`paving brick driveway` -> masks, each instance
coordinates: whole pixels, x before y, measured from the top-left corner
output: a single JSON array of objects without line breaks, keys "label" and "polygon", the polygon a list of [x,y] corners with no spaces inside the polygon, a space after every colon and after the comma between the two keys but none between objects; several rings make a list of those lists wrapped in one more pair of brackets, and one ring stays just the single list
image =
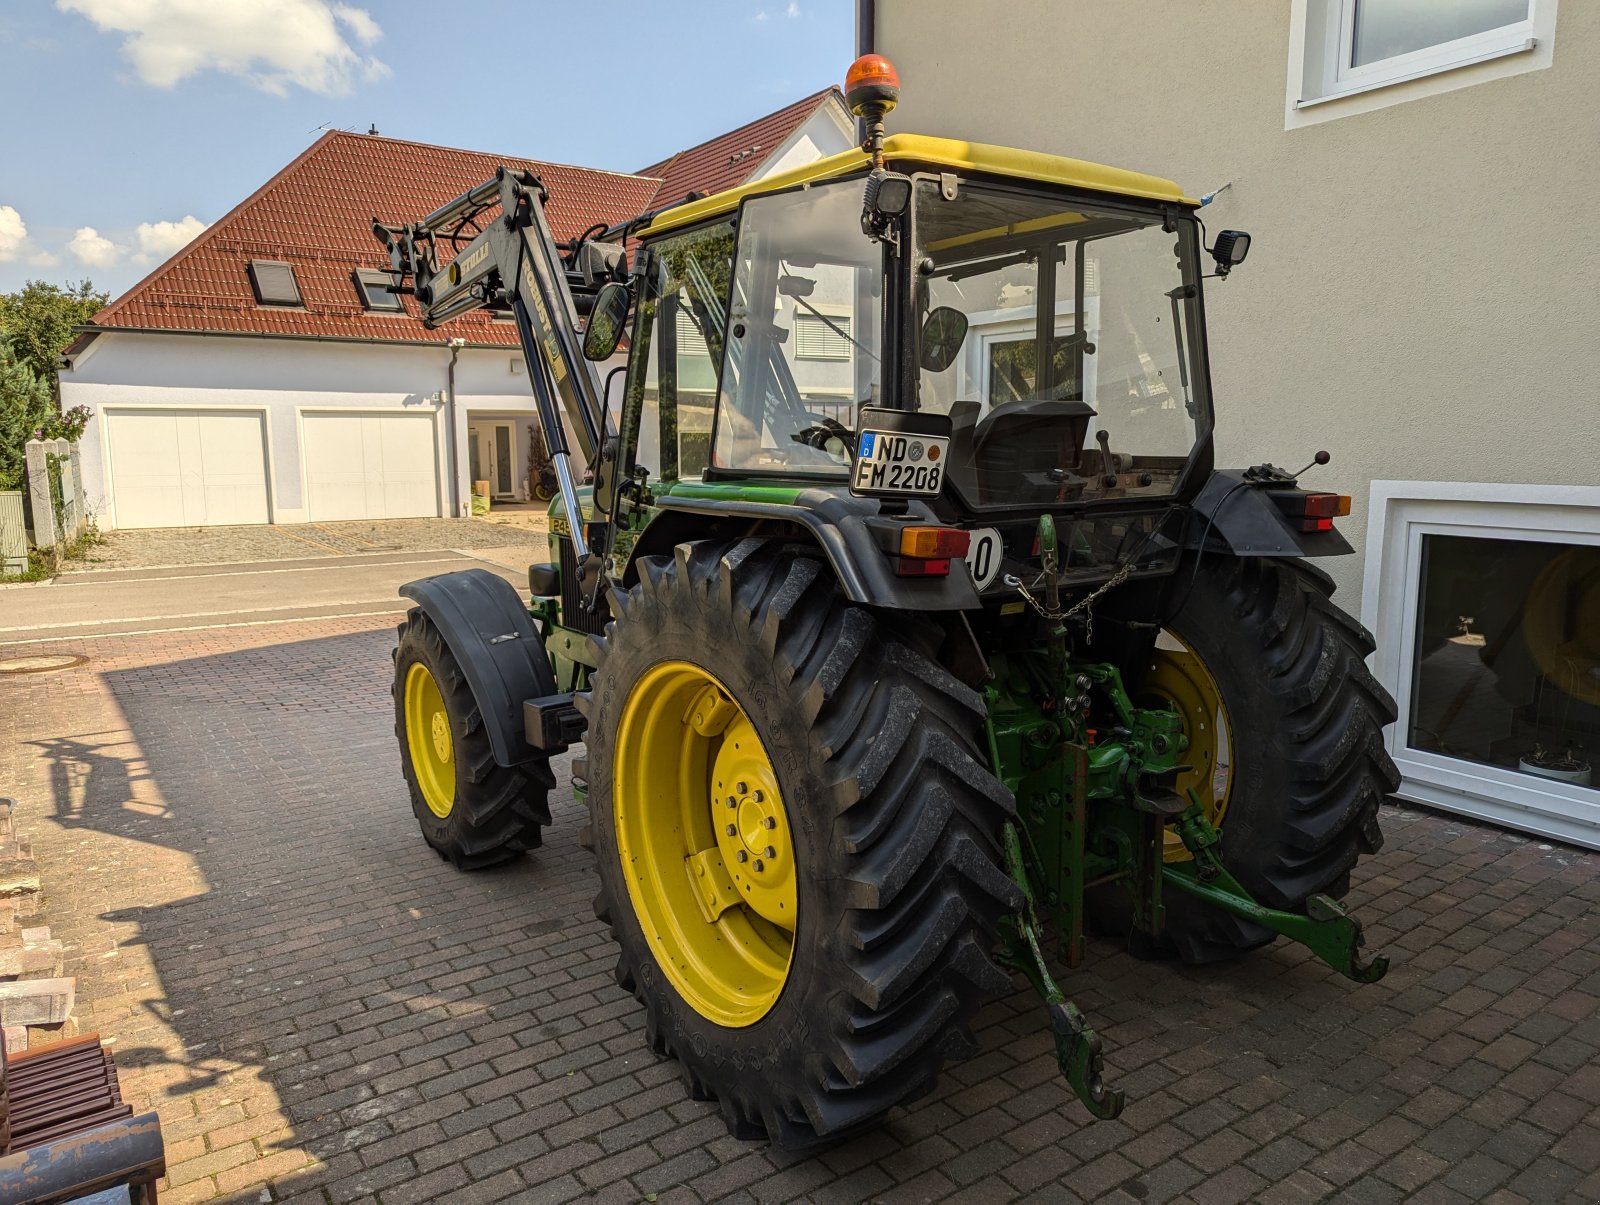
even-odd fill
[{"label": "paving brick driveway", "polygon": [[515,867],[464,877],[438,861],[416,834],[396,768],[387,691],[391,629],[368,617],[94,641],[87,664],[62,672],[0,678],[0,791],[20,797],[19,824],[36,840],[52,929],[69,942],[83,1025],[111,1036],[135,1107],[158,1107],[164,1120],[173,1204],[221,1195],[243,1201],[602,1200],[964,1199],[1251,1200],[1556,1200],[1600,1197],[1600,857],[1420,812],[1385,809],[1386,851],[1361,866],[1353,896],[1374,944],[1397,956],[1386,982],[1358,990],[1286,945],[1229,966],[1190,971],[1142,963],[1101,941],[1067,987],[1106,1033],[1111,1067],[1132,1101],[1120,1122],[1091,1124],[1055,1074],[1041,1008],[1021,989],[980,1016],[982,1053],[874,1135],[803,1158],[728,1138],[713,1106],[688,1100],[672,1066],[648,1052],[637,1007],[611,981],[612,946],[589,909],[595,886],[571,801],[558,801],[545,848]]}]

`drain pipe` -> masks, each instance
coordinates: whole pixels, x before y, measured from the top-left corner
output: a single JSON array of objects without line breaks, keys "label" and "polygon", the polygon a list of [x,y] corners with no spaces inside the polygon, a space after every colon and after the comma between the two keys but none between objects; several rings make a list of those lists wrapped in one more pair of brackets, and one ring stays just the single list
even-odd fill
[{"label": "drain pipe", "polygon": [[456,440],[456,404],[455,375],[457,359],[465,344],[465,338],[451,337],[446,341],[450,352],[450,359],[447,368],[447,386],[445,399],[446,419],[446,443],[448,460],[450,467],[450,484],[449,493],[452,517],[461,517],[459,481],[460,472],[459,457]]}]

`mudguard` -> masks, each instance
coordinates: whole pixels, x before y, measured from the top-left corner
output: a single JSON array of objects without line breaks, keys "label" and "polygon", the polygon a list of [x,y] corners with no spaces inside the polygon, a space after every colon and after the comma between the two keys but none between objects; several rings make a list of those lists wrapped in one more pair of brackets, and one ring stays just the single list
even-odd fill
[{"label": "mudguard", "polygon": [[510,768],[546,755],[525,741],[523,701],[556,694],[556,682],[539,634],[524,603],[509,582],[487,571],[476,568],[413,581],[400,587],[399,594],[416,602],[439,630],[461,668],[482,715],[496,763]]},{"label": "mudguard", "polygon": [[1229,552],[1237,556],[1321,557],[1351,553],[1352,547],[1339,531],[1298,532],[1269,495],[1280,488],[1294,489],[1291,478],[1288,487],[1258,484],[1245,478],[1246,470],[1216,470],[1192,503],[1192,518],[1185,532],[1185,547]]},{"label": "mudguard", "polygon": [[[668,553],[677,541],[702,534],[703,524],[674,522],[686,515],[715,519],[729,525],[725,531],[755,536],[775,525],[801,530],[817,544],[830,563],[845,597],[854,602],[885,608],[918,611],[947,611],[977,609],[981,604],[964,561],[953,561],[948,576],[929,578],[898,578],[867,525],[880,512],[878,500],[857,498],[832,490],[801,490],[793,504],[733,499],[708,499],[665,495],[656,501],[662,513],[645,529],[631,554],[633,562],[643,555]],[[942,522],[923,500],[913,499],[907,503],[908,520],[936,526]],[[630,562],[625,584],[637,578],[637,568]]]}]

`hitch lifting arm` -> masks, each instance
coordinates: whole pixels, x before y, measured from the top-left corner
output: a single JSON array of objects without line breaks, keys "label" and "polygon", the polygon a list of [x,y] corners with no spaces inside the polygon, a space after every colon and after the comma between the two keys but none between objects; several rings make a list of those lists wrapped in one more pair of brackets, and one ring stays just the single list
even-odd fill
[{"label": "hitch lifting arm", "polygon": [[1263,906],[1226,870],[1215,850],[1221,836],[1206,818],[1196,791],[1189,789],[1190,805],[1176,823],[1179,836],[1193,857],[1191,862],[1164,863],[1161,874],[1165,882],[1228,912],[1264,926],[1305,945],[1324,962],[1352,980],[1362,983],[1375,983],[1386,974],[1390,961],[1382,954],[1364,962],[1359,951],[1365,942],[1361,924],[1340,902],[1322,893],[1308,897],[1303,915]]},{"label": "hitch lifting arm", "polygon": [[1008,822],[1003,828],[1002,843],[1007,872],[1024,894],[1024,908],[1010,920],[1013,933],[1008,935],[1005,960],[1024,975],[1047,1005],[1060,1071],[1088,1110],[1099,1119],[1113,1119],[1121,1113],[1126,1099],[1123,1090],[1104,1086],[1104,1069],[1101,1039],[1087,1024],[1081,1011],[1067,999],[1048,969],[1040,944],[1034,891],[1028,875],[1019,832],[1014,824]]}]

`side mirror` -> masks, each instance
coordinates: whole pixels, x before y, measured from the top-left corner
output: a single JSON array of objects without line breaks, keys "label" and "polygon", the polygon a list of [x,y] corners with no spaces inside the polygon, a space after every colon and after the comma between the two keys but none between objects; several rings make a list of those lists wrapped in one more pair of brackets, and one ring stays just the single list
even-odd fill
[{"label": "side mirror", "polygon": [[920,367],[931,372],[942,372],[954,362],[968,331],[968,320],[965,314],[949,306],[941,306],[932,310],[925,319],[921,334]]},{"label": "side mirror", "polygon": [[1224,230],[1218,234],[1211,251],[1217,266],[1219,276],[1225,278],[1233,268],[1244,262],[1251,244],[1251,236],[1247,232],[1235,230]]},{"label": "side mirror", "polygon": [[628,285],[616,281],[605,283],[595,296],[585,331],[582,350],[586,359],[596,362],[605,361],[615,352],[624,331],[629,312],[631,293]]}]

